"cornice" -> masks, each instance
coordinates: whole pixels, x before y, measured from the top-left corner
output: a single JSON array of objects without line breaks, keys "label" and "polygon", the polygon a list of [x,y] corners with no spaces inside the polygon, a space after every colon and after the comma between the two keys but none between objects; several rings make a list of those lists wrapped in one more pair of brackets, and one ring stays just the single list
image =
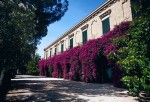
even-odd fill
[{"label": "cornice", "polygon": [[49,46],[44,49],[45,52],[49,47],[53,46],[53,45],[64,37],[65,37],[73,31],[84,24],[88,21],[96,16],[107,8],[109,7],[118,1],[121,1],[119,0],[107,0],[107,1],[95,10],[83,19],[69,30],[66,32],[60,37],[55,41],[49,45]]},{"label": "cornice", "polygon": [[102,19],[108,15],[110,15],[111,11],[111,9],[108,10],[98,17],[100,17],[100,19]]},{"label": "cornice", "polygon": [[53,47],[57,47],[58,44],[57,44]]},{"label": "cornice", "polygon": [[84,25],[81,29],[82,31],[86,29],[87,27],[88,29],[88,24]]},{"label": "cornice", "polygon": [[61,40],[60,43],[63,43],[64,41],[65,40]]},{"label": "cornice", "polygon": [[74,34],[73,34],[67,36],[70,38],[74,36]]}]

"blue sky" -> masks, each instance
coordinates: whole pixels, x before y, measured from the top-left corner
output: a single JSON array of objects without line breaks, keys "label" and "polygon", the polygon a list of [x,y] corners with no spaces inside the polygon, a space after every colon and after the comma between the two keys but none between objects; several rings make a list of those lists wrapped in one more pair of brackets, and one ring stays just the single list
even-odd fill
[{"label": "blue sky", "polygon": [[37,52],[43,59],[44,53],[44,48],[45,48],[49,45],[59,37],[62,35],[72,27],[85,17],[98,7],[106,1],[107,0],[68,0],[69,2],[68,10],[65,14],[61,19],[61,20],[58,21],[50,25],[49,24],[47,36],[42,38],[41,42],[42,43],[37,46],[38,48]]}]

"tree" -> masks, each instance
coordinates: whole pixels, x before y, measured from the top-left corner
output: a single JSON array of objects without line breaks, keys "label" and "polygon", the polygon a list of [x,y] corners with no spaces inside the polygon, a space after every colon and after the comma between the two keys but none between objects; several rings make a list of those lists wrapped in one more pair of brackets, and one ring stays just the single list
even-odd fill
[{"label": "tree", "polygon": [[[34,47],[33,38],[34,40],[33,36],[35,31],[34,28],[35,24],[31,22],[33,22],[34,14],[33,9],[30,5],[24,4],[18,0],[12,1],[14,0],[2,0],[4,1],[0,1],[0,54],[1,52],[0,59],[0,83],[0,92],[1,98],[3,98],[4,94],[6,93],[8,88],[10,84],[10,81],[13,70],[18,69],[16,68],[21,68],[22,65],[27,62],[27,61],[30,57],[31,52],[35,51],[34,50],[33,45]],[[22,58],[25,57],[24,59]],[[1,99],[0,100],[4,101]]]},{"label": "tree", "polygon": [[39,55],[35,54],[37,55],[33,56],[33,57],[28,63],[26,66],[27,68],[27,74],[34,75],[39,75],[39,68],[38,64],[40,60],[41,59]]},{"label": "tree", "polygon": [[[52,23],[60,19],[63,15],[64,14],[60,15],[59,14],[64,13],[67,9],[68,3],[65,4],[67,5],[62,6],[59,8],[55,5],[62,5],[61,0],[58,0],[60,2],[56,2],[57,0],[7,0],[0,0],[0,54],[0,97],[1,95],[0,100],[3,101],[4,99],[5,94],[10,84],[10,80],[13,74],[15,73],[16,69],[25,70],[25,66],[32,57],[32,55],[34,55],[36,48],[36,46],[41,38],[46,35],[47,31],[47,26]],[[56,12],[48,16],[42,16],[45,14],[53,12],[51,11]],[[48,6],[39,6],[36,4],[46,5]],[[47,1],[51,1],[53,3],[47,3]],[[45,20],[43,21],[47,20],[46,22],[42,23],[43,19]],[[65,11],[62,10],[64,7]],[[51,7],[51,9],[48,8]],[[58,14],[59,15],[59,19],[58,16]],[[54,18],[53,19],[53,20],[50,19]]]},{"label": "tree", "polygon": [[40,38],[46,35],[47,33],[47,27],[48,25],[53,23],[61,19],[62,16],[64,15],[68,8],[68,2],[67,0],[63,0],[63,3],[62,0],[27,0],[32,4],[33,4],[36,9],[35,10],[35,14],[34,21],[36,25],[35,30],[36,30],[36,34],[35,37],[39,37]]}]

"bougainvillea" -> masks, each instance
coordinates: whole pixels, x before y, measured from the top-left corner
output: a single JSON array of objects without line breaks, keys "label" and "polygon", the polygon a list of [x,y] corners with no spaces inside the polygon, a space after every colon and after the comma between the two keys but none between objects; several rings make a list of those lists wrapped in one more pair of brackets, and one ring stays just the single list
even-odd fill
[{"label": "bougainvillea", "polygon": [[94,63],[93,64],[94,57],[95,59],[98,54],[99,54],[101,46],[101,41],[100,39],[102,38],[98,38],[98,39],[91,40],[84,44],[81,49],[81,53],[80,56],[79,55],[82,65],[82,71],[83,73],[82,80],[86,82],[92,82],[96,80],[96,67]]},{"label": "bougainvillea", "polygon": [[63,73],[64,76],[64,79],[69,79],[70,65],[69,61],[70,59],[71,54],[70,56],[69,51],[66,51],[61,54],[62,60],[62,65],[64,75]]},{"label": "bougainvillea", "polygon": [[70,63],[68,67],[70,67],[69,78],[70,80],[74,80],[79,81],[81,78],[82,70],[79,58],[80,52],[80,46],[79,48],[78,46],[73,48],[69,51],[70,53],[69,52],[70,56],[70,60],[69,63]]},{"label": "bougainvillea", "polygon": [[[117,45],[115,45],[112,41],[112,39],[121,36],[125,34],[125,33],[129,28],[129,22],[124,22],[114,28],[113,30],[109,32],[105,35],[104,35],[100,38],[88,41],[87,43],[82,46],[81,51],[80,58],[82,63],[83,77],[83,81],[88,82],[92,82],[97,81],[99,82],[100,77],[104,77],[101,75],[99,75],[103,72],[100,67],[112,67],[114,76],[117,76],[114,74],[118,74],[116,75],[121,76],[120,73],[116,73],[119,72],[120,69],[118,68],[113,68],[117,65],[114,64],[114,61],[110,60],[108,56],[107,56],[111,50],[111,52],[117,52]],[[100,60],[101,56],[105,56],[107,59],[107,65],[101,66],[106,62],[101,63],[102,61],[100,62],[94,60]],[[118,81],[119,79],[120,81],[120,77],[114,77],[113,76],[113,81],[116,85]],[[118,69],[118,71],[116,71],[116,69]],[[97,64],[95,63],[97,62]],[[99,72],[100,71],[102,72]]]},{"label": "bougainvillea", "polygon": [[[103,80],[107,80],[109,78],[103,76],[106,75],[104,74],[108,73],[111,75],[109,70],[112,70],[112,74],[113,74],[112,79],[114,84],[117,86],[121,77],[122,76],[121,71],[114,61],[110,59],[108,55],[109,55],[110,52],[117,52],[118,46],[113,43],[113,38],[119,37],[120,36],[124,36],[126,31],[129,29],[129,22],[124,22],[122,23],[106,34],[101,37],[96,39],[90,40],[80,47],[78,46],[63,52],[62,54],[54,56],[54,57],[47,59],[47,66],[49,66],[54,69],[53,70],[52,77],[62,77],[66,79],[74,80],[78,80],[86,82],[106,82]],[[43,61],[39,61],[42,69],[45,65],[45,60],[41,60]]]}]

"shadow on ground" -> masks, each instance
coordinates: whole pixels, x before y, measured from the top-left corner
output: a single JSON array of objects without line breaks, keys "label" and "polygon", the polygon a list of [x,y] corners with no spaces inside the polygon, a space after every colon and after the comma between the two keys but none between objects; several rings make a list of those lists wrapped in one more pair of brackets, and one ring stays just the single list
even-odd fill
[{"label": "shadow on ground", "polygon": [[85,102],[89,101],[89,98],[85,98],[88,97],[103,96],[114,97],[112,96],[119,97],[128,97],[127,92],[126,90],[118,88],[116,88],[110,84],[97,84],[89,83],[79,82],[64,80],[59,80],[55,79],[51,80],[30,80],[30,77],[29,80],[13,80],[12,83],[12,89],[8,94],[6,100],[8,102],[23,102],[21,101],[28,102],[34,101],[37,102],[46,102],[44,101],[51,102]]}]

